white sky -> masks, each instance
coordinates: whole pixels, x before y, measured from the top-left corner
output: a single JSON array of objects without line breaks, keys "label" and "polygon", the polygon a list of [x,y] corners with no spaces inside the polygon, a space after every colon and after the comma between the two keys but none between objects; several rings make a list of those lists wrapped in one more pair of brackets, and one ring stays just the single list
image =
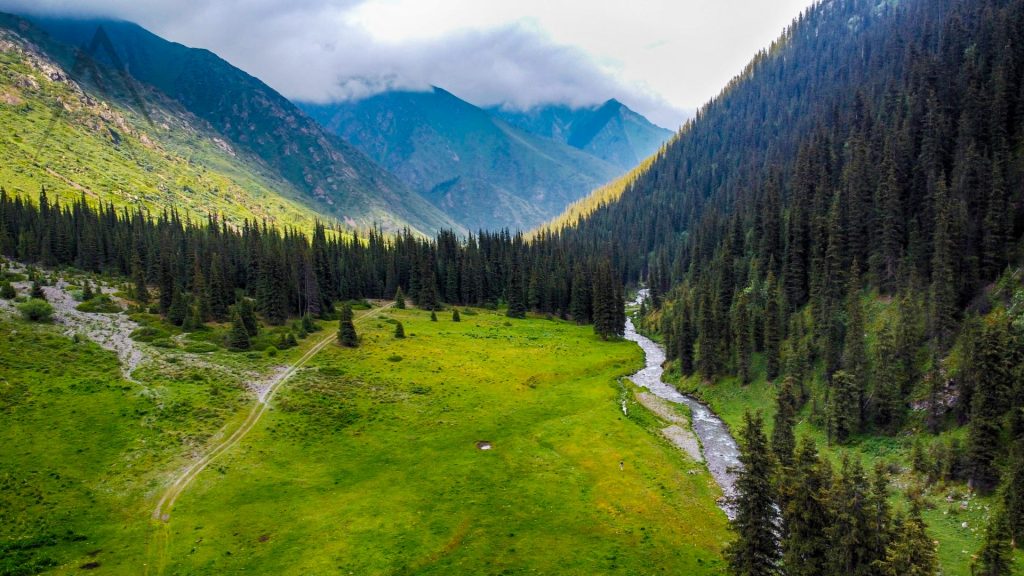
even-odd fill
[{"label": "white sky", "polygon": [[128,0],[0,0],[0,10],[114,17],[133,21],[168,39],[211,50],[261,79],[290,98],[326,101],[362,96],[390,88],[424,88],[433,83],[481,106],[505,104],[520,108],[549,103],[594,104],[615,97],[663,126],[675,129],[689,111],[713,97],[757,52],[772,41],[812,0]]}]

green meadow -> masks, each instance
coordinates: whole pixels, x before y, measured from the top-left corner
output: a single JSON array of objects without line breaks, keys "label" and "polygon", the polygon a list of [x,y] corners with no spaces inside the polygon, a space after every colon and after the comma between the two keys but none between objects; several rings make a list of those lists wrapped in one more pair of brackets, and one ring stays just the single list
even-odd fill
[{"label": "green meadow", "polygon": [[[723,574],[722,547],[730,539],[724,514],[714,504],[720,493],[709,474],[658,435],[659,423],[632,400],[631,385],[621,379],[643,365],[641,351],[630,342],[601,342],[588,327],[538,318],[511,321],[495,311],[467,311],[457,324],[446,311],[433,323],[423,311],[390,309],[357,323],[362,345],[352,350],[329,344],[280,389],[263,418],[241,442],[215,461],[181,494],[166,523],[151,519],[152,509],[169,482],[197,455],[237,425],[254,402],[238,373],[289,363],[337,328],[335,323],[276,356],[216,352],[203,355],[205,367],[188,367],[190,356],[170,349],[135,374],[141,385],[122,381],[114,354],[59,334],[57,328],[2,320],[0,459],[0,574],[155,574]],[[395,321],[403,322],[406,338],[394,339]]]}]

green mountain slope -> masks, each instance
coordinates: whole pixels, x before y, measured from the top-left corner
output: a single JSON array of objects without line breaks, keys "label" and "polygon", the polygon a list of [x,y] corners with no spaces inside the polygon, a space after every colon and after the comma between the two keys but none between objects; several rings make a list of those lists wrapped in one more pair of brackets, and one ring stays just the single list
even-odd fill
[{"label": "green mountain slope", "polygon": [[436,88],[428,92],[393,92],[381,94],[358,102],[321,105],[301,104],[306,111],[330,130],[356,146],[468,228],[532,228],[561,211],[565,206],[618,175],[622,171],[613,165],[567,145],[521,131],[445,91]]},{"label": "green mountain slope", "polygon": [[[352,147],[327,133],[271,88],[210,53],[168,42],[129,23],[70,20],[39,20],[32,23],[8,15],[2,19],[3,28],[42,63],[37,72],[53,71],[71,91],[79,93],[78,104],[68,104],[71,113],[52,125],[59,132],[50,140],[78,150],[76,154],[35,157],[37,175],[24,172],[25,184],[54,181],[53,171],[63,175],[55,189],[86,188],[99,198],[113,197],[122,202],[142,201],[153,207],[194,206],[199,214],[221,203],[232,216],[234,205],[252,203],[251,196],[265,199],[262,215],[280,219],[274,197],[283,197],[310,220],[317,214],[353,227],[379,224],[392,231],[407,226],[425,233],[456,224]],[[127,85],[111,67],[113,59],[102,49],[95,52],[98,76],[85,67],[75,78],[83,84],[66,82],[77,63],[81,70],[81,52],[69,47],[89,45],[101,25],[120,60],[130,70],[152,124],[147,123]],[[24,140],[40,140],[60,95],[52,82],[37,82],[39,91],[9,99],[23,101],[22,120],[33,123],[18,134]],[[126,145],[137,141],[160,148],[159,159],[141,162],[124,149],[120,154],[91,150],[102,143],[103,132],[84,128],[102,126],[102,109],[112,109],[125,126]],[[231,174],[232,190],[184,175],[199,161],[205,170]],[[4,151],[22,164],[33,164],[33,155],[22,147]],[[12,74],[5,89],[13,94],[25,92]],[[76,179],[67,174],[95,174]],[[121,181],[105,182],[104,177],[116,177]]]},{"label": "green mountain slope", "polygon": [[641,162],[652,155],[672,136],[672,132],[653,124],[645,118],[616,100],[612,99],[599,106],[591,108],[573,108],[566,106],[545,106],[526,111],[507,110],[501,107],[490,109],[492,113],[514,126],[527,132],[562,142],[606,161],[625,171],[633,169]]}]

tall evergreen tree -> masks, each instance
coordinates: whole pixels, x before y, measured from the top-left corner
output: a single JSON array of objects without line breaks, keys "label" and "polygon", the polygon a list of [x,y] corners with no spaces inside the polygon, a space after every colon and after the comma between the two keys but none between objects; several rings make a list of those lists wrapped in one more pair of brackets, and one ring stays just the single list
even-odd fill
[{"label": "tall evergreen tree", "polygon": [[789,475],[790,481],[783,483],[791,493],[787,495],[783,515],[785,526],[785,538],[782,543],[784,571],[789,576],[818,576],[828,573],[830,546],[827,530],[831,523],[831,510],[829,506],[829,493],[831,488],[832,474],[827,462],[820,459],[814,442],[809,438],[802,438],[796,453],[793,472]]},{"label": "tall evergreen tree", "polygon": [[339,327],[337,337],[339,344],[346,347],[354,347],[358,346],[358,337],[354,325],[352,308],[348,303],[344,303],[341,309]]},{"label": "tall evergreen tree", "polygon": [[774,472],[774,463],[770,455],[768,441],[764,434],[762,417],[747,412],[744,417],[744,427],[741,432],[740,457],[743,468],[737,479],[736,515],[732,525],[737,537],[729,546],[726,552],[731,573],[738,576],[757,576],[778,574],[780,557],[779,540],[776,527],[777,517],[775,499],[775,490],[772,480]]},{"label": "tall evergreen tree", "polygon": [[1014,572],[1014,562],[1011,541],[1011,534],[1010,523],[1005,510],[999,509],[991,518],[986,528],[982,546],[976,557],[976,561],[972,567],[972,576],[1011,576]]}]

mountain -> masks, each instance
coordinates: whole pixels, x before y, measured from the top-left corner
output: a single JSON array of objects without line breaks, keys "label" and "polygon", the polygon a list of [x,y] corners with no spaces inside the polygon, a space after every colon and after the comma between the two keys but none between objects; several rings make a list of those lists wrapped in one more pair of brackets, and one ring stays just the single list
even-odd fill
[{"label": "mountain", "polygon": [[[206,50],[190,48],[164,40],[134,24],[120,22],[32,18],[31,22],[7,15],[2,22],[8,38],[35,54],[44,69],[53,69],[71,90],[80,92],[84,110],[93,108],[94,101],[118,110],[123,118],[133,118],[130,132],[140,140],[154,141],[199,139],[224,151],[208,162],[245,178],[258,173],[271,181],[262,186],[242,186],[236,191],[246,203],[252,195],[273,204],[272,196],[282,195],[327,218],[335,218],[352,227],[378,224],[391,231],[407,226],[424,233],[459,226],[353,147],[326,131],[273,89]],[[104,159],[116,165],[74,168],[74,158],[61,158],[63,173],[96,170],[135,173],[140,167],[122,163],[120,159],[104,155]],[[92,58],[84,60],[71,46],[89,46],[102,28],[110,43],[96,42]],[[84,62],[97,62],[107,81],[92,82],[93,74],[71,73]],[[176,121],[147,124],[136,96],[149,117],[171,118]],[[50,82],[43,82],[38,98],[53,101]],[[184,163],[190,162],[193,146],[181,146],[177,151]],[[102,197],[110,194],[109,187],[97,182],[93,192]],[[115,61],[131,72],[131,82],[124,81]],[[63,116],[60,128],[74,132],[82,127],[64,124],[69,118]],[[122,87],[138,84],[142,94],[134,95]],[[171,174],[162,174],[160,186],[168,187]],[[176,195],[187,196],[193,192],[182,189]],[[155,167],[141,167],[146,172],[155,172]],[[63,184],[74,187],[74,177]],[[200,211],[207,200],[198,201]]]},{"label": "mountain", "polygon": [[299,104],[305,111],[329,130],[349,142],[396,175],[440,209],[468,228],[510,228],[529,229],[554,216],[569,204],[616,177],[623,170],[615,165],[571,146],[521,130],[440,88],[423,92],[403,91],[386,92],[360,101],[328,104]]},{"label": "mountain", "polygon": [[[756,454],[746,453],[747,485],[759,490],[737,498],[741,523],[731,561],[742,563],[755,553],[766,559],[783,549],[785,572],[805,574],[892,573],[1015,573],[1010,542],[1024,539],[1024,284],[1024,0],[828,0],[814,4],[696,115],[651,163],[623,185],[617,200],[607,190],[588,201],[589,214],[566,214],[558,237],[567,254],[614,254],[614,273],[627,282],[646,282],[652,296],[637,324],[664,339],[672,385],[699,395],[754,447],[770,433],[771,451],[786,471],[777,482],[753,472]],[[918,518],[900,528],[851,520],[863,501],[850,486],[867,484],[861,460],[880,465],[871,480],[879,502],[893,501]],[[981,514],[970,521],[978,533],[955,529],[945,494],[970,493]],[[915,558],[896,559],[910,529],[916,531]],[[787,504],[750,512],[771,491]],[[782,542],[774,541],[780,521],[788,529]],[[849,544],[875,540],[872,551]],[[796,433],[805,438],[795,455]],[[838,471],[827,470],[841,455]]]},{"label": "mountain", "polygon": [[502,107],[488,109],[495,115],[521,130],[558,141],[588,153],[614,165],[623,171],[629,171],[658,151],[673,133],[654,124],[616,100],[612,99],[599,106],[588,108],[572,108],[564,105],[542,106],[526,111],[519,111]]}]

